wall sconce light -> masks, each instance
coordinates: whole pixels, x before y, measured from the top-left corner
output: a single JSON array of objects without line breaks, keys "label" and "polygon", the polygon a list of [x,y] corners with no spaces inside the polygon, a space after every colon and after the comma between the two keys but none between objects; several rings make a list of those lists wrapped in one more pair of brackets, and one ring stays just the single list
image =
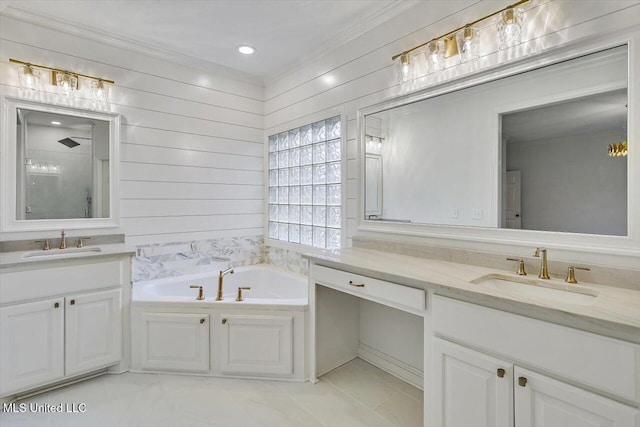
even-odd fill
[{"label": "wall sconce light", "polygon": [[39,71],[33,69],[30,64],[26,64],[18,68],[19,82],[20,88],[23,93],[27,95],[31,95],[36,93],[40,91],[40,75]]},{"label": "wall sconce light", "polygon": [[627,141],[623,141],[623,142],[611,144],[608,145],[608,155],[611,157],[626,157],[628,154],[628,145]]},{"label": "wall sconce light", "polygon": [[381,152],[383,139],[385,138],[371,135],[365,135],[365,151],[368,153],[375,153],[380,154]]},{"label": "wall sconce light", "polygon": [[432,41],[427,45],[427,49],[425,53],[428,65],[428,73],[432,73],[441,71],[445,69],[445,40],[435,40],[437,41]]},{"label": "wall sconce light", "polygon": [[116,84],[113,80],[62,70],[42,65],[39,65],[10,58],[10,62],[18,65],[19,84],[21,91],[25,94],[37,93],[41,91],[40,80],[40,72],[36,69],[42,69],[51,71],[51,85],[56,86],[59,94],[66,98],[77,96],[80,86],[80,80],[82,79],[90,81],[91,94],[95,102],[100,106],[108,105],[109,99],[109,85]]},{"label": "wall sconce light", "polygon": [[413,66],[411,62],[410,54],[403,54],[399,56],[398,67],[398,79],[400,84],[405,83],[413,79]]},{"label": "wall sconce light", "polygon": [[479,30],[476,28],[468,25],[456,33],[456,38],[461,61],[461,62],[465,62],[477,59],[479,58]]},{"label": "wall sconce light", "polygon": [[471,61],[479,58],[479,31],[475,25],[497,15],[498,48],[502,50],[518,45],[522,39],[522,29],[523,11],[517,7],[532,0],[521,0],[516,3],[440,36],[434,38],[426,42],[397,54],[392,57],[393,62],[399,58],[399,77],[400,83],[405,83],[411,79],[414,72],[413,65],[409,59],[410,53],[420,49],[426,48],[425,56],[427,60],[429,73],[440,71],[446,67],[445,59],[459,54],[461,62]]},{"label": "wall sconce light", "polygon": [[498,41],[498,49],[503,50],[515,46],[521,43],[522,35],[522,23],[523,13],[521,9],[510,7],[500,13],[497,21]]}]

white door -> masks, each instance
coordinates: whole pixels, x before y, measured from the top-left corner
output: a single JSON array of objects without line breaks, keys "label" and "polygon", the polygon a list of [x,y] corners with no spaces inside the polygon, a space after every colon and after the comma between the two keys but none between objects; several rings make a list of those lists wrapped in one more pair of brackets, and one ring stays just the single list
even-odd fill
[{"label": "white door", "polygon": [[163,313],[145,312],[140,315],[142,321],[140,351],[141,366],[142,370],[163,371],[209,372],[209,314]]},{"label": "white door", "polygon": [[221,314],[218,326],[222,328],[221,333],[220,351],[221,369],[223,373],[243,374],[250,375],[289,376],[293,374],[293,363],[292,330],[293,318],[289,316],[226,315]]},{"label": "white door", "polygon": [[65,329],[66,367],[65,372],[67,376],[89,371],[118,363],[122,358],[122,334],[121,293],[120,289],[114,290],[73,295],[66,298],[66,322]]},{"label": "white door", "polygon": [[504,228],[521,229],[521,171],[507,171],[505,178],[506,187],[504,219]]},{"label": "white door", "polygon": [[513,427],[513,366],[509,363],[484,354],[438,338],[433,339],[433,351],[433,425],[447,427],[471,426],[476,427]]},{"label": "white door", "polygon": [[640,423],[640,410],[561,382],[516,366],[515,371],[515,403],[516,427],[637,427]]},{"label": "white door", "polygon": [[21,304],[0,308],[0,395],[5,395],[23,390],[49,382],[64,377],[64,302],[62,298],[50,300]]}]

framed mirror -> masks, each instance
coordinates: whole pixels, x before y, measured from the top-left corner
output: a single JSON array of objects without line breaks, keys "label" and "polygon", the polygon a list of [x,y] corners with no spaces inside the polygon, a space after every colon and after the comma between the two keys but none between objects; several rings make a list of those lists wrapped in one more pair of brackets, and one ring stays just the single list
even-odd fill
[{"label": "framed mirror", "polygon": [[[535,70],[365,116],[365,128],[383,135],[377,145],[365,143],[365,205],[371,204],[367,197],[383,201],[380,217],[372,219],[368,208],[365,213],[366,220],[398,221],[425,224],[495,227],[627,236],[627,168],[625,156],[608,156],[608,145],[623,143],[627,140],[627,47],[623,46],[588,55]],[[381,191],[373,191],[371,185],[380,174],[385,177]],[[374,155],[382,158],[382,173],[369,159]]]},{"label": "framed mirror", "polygon": [[119,115],[81,110],[9,98],[3,98],[4,131],[2,136],[4,185],[2,215],[2,231],[19,231],[85,228],[118,227],[118,217]]},{"label": "framed mirror", "polygon": [[[627,247],[637,251],[634,210],[639,196],[630,189],[637,174],[630,157],[629,101],[629,44],[593,49],[584,54],[557,54],[549,59],[530,58],[531,63],[505,67],[492,78],[487,74],[444,85],[420,94],[413,94],[359,110],[358,123],[362,181],[359,232],[384,232],[492,242],[540,241],[537,235],[544,231],[544,241],[562,245],[570,233],[573,241],[618,250]],[[370,206],[381,201],[380,215],[370,215]],[[381,172],[370,160],[371,155],[380,156]],[[378,176],[383,176],[380,190],[372,191]],[[378,145],[368,142],[378,137]]]}]

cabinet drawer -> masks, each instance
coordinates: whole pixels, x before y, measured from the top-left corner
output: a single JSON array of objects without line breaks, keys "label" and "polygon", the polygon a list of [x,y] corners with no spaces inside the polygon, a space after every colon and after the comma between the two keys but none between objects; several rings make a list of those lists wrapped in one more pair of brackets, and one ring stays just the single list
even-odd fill
[{"label": "cabinet drawer", "polygon": [[424,315],[426,297],[425,291],[418,289],[365,276],[354,274],[317,265],[313,265],[311,273],[312,280],[319,284],[359,297],[386,305],[408,312],[422,316]]},{"label": "cabinet drawer", "polygon": [[0,304],[5,304],[79,292],[98,289],[120,286],[124,283],[123,272],[123,265],[121,261],[109,260],[111,261],[97,262],[93,261],[85,264],[73,264],[61,263],[60,266],[41,268],[36,267],[27,271],[2,271],[2,286],[0,286]]},{"label": "cabinet drawer", "polygon": [[503,356],[517,363],[525,364],[545,371],[554,375],[633,402],[640,401],[640,346],[630,343],[551,323],[435,295],[433,302],[434,334],[489,352]]}]

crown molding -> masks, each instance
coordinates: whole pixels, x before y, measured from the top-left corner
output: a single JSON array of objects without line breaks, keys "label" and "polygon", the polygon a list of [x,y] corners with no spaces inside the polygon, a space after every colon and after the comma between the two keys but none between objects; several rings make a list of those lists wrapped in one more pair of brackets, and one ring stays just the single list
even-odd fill
[{"label": "crown molding", "polygon": [[44,15],[14,4],[7,4],[3,2],[0,6],[0,15],[28,23],[108,45],[114,47],[150,57],[207,71],[232,79],[264,88],[264,82],[261,77],[230,68],[208,61],[148,43],[96,29],[92,27],[75,23],[55,17]]},{"label": "crown molding", "polygon": [[415,5],[417,1],[407,0],[396,0],[391,3],[369,15],[346,31],[339,33],[313,50],[305,54],[300,56],[294,61],[287,64],[279,69],[279,70],[264,77],[264,82],[265,86],[272,84],[279,80],[289,73],[291,69],[299,67],[313,60],[326,55],[337,48],[353,40],[374,28],[388,21],[404,12]]}]

